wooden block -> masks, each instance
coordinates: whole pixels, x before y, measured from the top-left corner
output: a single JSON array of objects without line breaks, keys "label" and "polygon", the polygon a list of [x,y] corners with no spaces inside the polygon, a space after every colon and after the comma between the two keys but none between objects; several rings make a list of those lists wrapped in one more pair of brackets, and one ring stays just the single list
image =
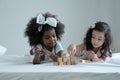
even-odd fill
[{"label": "wooden block", "polygon": [[63,58],[63,62],[66,62],[67,61],[66,58]]},{"label": "wooden block", "polygon": [[63,65],[63,62],[59,62],[59,65]]},{"label": "wooden block", "polygon": [[75,59],[71,58],[70,61],[75,61]]},{"label": "wooden block", "polygon": [[71,61],[71,65],[75,65],[77,63],[75,61]]},{"label": "wooden block", "polygon": [[61,54],[62,59],[63,58],[66,58],[66,54]]},{"label": "wooden block", "polygon": [[70,61],[75,61],[75,60],[74,56],[70,56]]},{"label": "wooden block", "polygon": [[85,60],[80,59],[81,64],[82,63],[85,63],[87,61]]},{"label": "wooden block", "polygon": [[67,65],[71,65],[71,61],[67,61]]},{"label": "wooden block", "polygon": [[70,55],[71,58],[74,58],[74,55]]},{"label": "wooden block", "polygon": [[58,62],[54,62],[53,65],[59,65]]},{"label": "wooden block", "polygon": [[73,59],[74,59],[74,55],[70,55],[70,58]]},{"label": "wooden block", "polygon": [[63,62],[63,65],[67,65],[67,62]]},{"label": "wooden block", "polygon": [[62,62],[62,58],[60,56],[57,61],[60,62]]}]

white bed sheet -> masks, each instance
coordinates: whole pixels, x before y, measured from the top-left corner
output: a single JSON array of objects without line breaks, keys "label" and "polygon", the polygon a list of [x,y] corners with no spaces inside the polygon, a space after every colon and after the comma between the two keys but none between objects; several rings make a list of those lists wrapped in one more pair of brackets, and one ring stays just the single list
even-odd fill
[{"label": "white bed sheet", "polygon": [[29,55],[8,55],[0,56],[0,80],[49,80],[68,80],[66,79],[73,80],[106,80],[119,80],[120,78],[120,58],[119,60],[120,53],[115,53],[112,58],[107,60],[108,61],[103,63],[101,62],[94,62],[88,63],[90,62],[84,63],[79,63],[76,65],[66,65],[54,66],[52,62],[50,63],[46,63],[35,65],[32,64],[32,59],[33,57]]},{"label": "white bed sheet", "polygon": [[77,65],[65,65],[55,66],[54,67],[53,62],[40,64],[36,65],[33,65],[32,63],[32,59],[33,57],[29,55],[8,55],[0,56],[0,72],[86,72],[101,73],[120,73],[120,61],[119,56],[120,58],[120,53],[116,53],[118,54],[114,54],[113,57],[114,58],[109,59],[105,62],[91,62],[81,63],[77,63]]}]

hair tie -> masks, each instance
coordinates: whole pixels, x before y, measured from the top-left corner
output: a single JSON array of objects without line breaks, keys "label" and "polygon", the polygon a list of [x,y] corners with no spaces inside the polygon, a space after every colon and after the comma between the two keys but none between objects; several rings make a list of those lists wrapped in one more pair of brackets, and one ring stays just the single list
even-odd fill
[{"label": "hair tie", "polygon": [[[55,18],[51,17],[46,18],[46,21],[45,18],[41,13],[37,16],[36,23],[37,23],[42,25],[47,24],[53,27],[56,27],[57,25],[57,20]],[[43,26],[41,26],[39,27],[38,28],[39,33],[41,31]]]},{"label": "hair tie", "polygon": [[95,28],[95,24],[93,24],[92,26],[91,24],[91,29]]}]

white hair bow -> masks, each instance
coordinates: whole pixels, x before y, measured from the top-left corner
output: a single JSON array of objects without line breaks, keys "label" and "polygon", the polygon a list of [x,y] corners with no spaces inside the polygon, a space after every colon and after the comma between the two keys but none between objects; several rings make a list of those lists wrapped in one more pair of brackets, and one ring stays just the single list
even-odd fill
[{"label": "white hair bow", "polygon": [[[56,27],[57,25],[57,20],[54,18],[50,17],[46,18],[46,21],[45,18],[42,14],[39,14],[37,17],[36,23],[43,25],[46,24],[51,25],[49,26]],[[38,27],[38,31],[40,32],[42,30],[42,26],[40,27]]]},{"label": "white hair bow", "polygon": [[95,24],[93,24],[92,26],[91,24],[91,29],[95,28]]},{"label": "white hair bow", "polygon": [[47,24],[51,26],[56,27],[57,25],[57,20],[54,18],[50,17],[46,18],[46,21],[45,18],[42,14],[39,14],[37,17],[37,21],[36,19],[37,22],[35,23],[42,24]]}]

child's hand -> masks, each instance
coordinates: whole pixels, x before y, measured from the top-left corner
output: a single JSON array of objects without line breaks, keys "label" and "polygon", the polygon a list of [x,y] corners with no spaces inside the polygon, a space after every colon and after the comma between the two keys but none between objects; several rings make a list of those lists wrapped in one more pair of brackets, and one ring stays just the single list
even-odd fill
[{"label": "child's hand", "polygon": [[95,61],[99,61],[99,58],[97,57],[97,53],[96,55],[94,51],[89,51],[88,58],[90,60]]},{"label": "child's hand", "polygon": [[50,56],[52,54],[49,50],[43,49],[42,50],[43,54]]},{"label": "child's hand", "polygon": [[38,56],[42,55],[42,50],[37,47],[35,47],[35,55]]},{"label": "child's hand", "polygon": [[87,54],[87,60],[92,60],[93,59],[95,55],[94,51],[88,51]]},{"label": "child's hand", "polygon": [[72,44],[68,46],[70,47],[67,48],[68,53],[71,55],[75,55],[76,51],[76,45]]}]

